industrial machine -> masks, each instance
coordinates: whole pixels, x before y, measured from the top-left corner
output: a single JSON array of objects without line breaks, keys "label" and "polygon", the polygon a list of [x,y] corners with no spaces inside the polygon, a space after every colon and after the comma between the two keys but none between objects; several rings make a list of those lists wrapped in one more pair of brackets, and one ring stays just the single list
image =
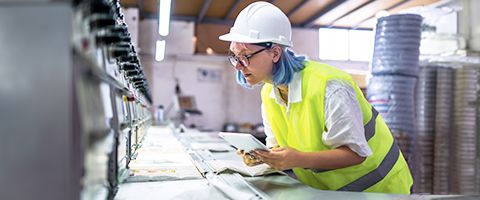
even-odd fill
[{"label": "industrial machine", "polygon": [[113,199],[118,186],[128,175],[129,162],[134,158],[147,128],[153,123],[149,108],[152,102],[149,88],[143,68],[131,38],[118,0],[44,1],[33,1],[0,1],[0,43],[0,61],[1,73],[0,88],[1,134],[2,158],[0,170],[0,199]]}]

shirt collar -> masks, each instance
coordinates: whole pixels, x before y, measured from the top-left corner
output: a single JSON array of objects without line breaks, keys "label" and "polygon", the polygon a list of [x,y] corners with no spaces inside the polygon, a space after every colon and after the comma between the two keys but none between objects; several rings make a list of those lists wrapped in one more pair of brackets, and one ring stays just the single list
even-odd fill
[{"label": "shirt collar", "polygon": [[[301,102],[302,100],[302,85],[301,70],[300,72],[296,72],[294,73],[291,81],[288,85],[288,103],[294,103]],[[271,92],[270,94],[270,98],[273,98],[277,100],[277,102],[283,102],[277,89],[274,87]]]}]

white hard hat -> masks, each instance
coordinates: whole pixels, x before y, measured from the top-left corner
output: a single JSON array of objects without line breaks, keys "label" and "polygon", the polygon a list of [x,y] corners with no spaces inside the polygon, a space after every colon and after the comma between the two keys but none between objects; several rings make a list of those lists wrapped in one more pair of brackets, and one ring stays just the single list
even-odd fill
[{"label": "white hard hat", "polygon": [[220,40],[233,42],[250,43],[256,43],[271,42],[290,47],[293,46],[291,39],[291,25],[287,16],[278,8],[272,4],[265,2],[256,2],[249,5],[241,11],[237,17],[233,26],[228,33],[219,37]]}]

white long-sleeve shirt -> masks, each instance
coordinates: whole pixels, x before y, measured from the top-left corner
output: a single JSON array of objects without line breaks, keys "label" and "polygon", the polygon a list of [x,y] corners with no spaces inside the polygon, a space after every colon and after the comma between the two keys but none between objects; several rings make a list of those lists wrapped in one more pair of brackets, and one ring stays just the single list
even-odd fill
[{"label": "white long-sleeve shirt", "polygon": [[[372,154],[372,152],[366,140],[364,131],[362,111],[358,103],[354,89],[349,84],[342,80],[329,80],[326,84],[324,104],[325,121],[325,125],[328,131],[322,133],[322,137],[323,143],[329,146],[333,149],[342,146],[346,146],[359,155],[359,156],[366,157]],[[286,107],[287,112],[289,112],[290,104],[302,101],[301,86],[302,86],[301,73],[295,73],[290,84],[288,86],[288,104],[284,103],[281,98],[278,89],[274,88],[270,96],[271,98],[275,98],[277,103]],[[278,145],[270,125],[266,117],[266,111],[262,103],[261,109],[266,138],[267,147],[273,147]]]}]

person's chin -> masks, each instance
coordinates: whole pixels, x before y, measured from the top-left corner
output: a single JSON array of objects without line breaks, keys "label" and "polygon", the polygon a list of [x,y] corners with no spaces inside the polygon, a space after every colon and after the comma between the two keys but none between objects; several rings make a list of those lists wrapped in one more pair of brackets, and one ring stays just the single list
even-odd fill
[{"label": "person's chin", "polygon": [[260,82],[255,79],[251,78],[250,78],[246,78],[247,83],[252,86],[257,84]]}]

